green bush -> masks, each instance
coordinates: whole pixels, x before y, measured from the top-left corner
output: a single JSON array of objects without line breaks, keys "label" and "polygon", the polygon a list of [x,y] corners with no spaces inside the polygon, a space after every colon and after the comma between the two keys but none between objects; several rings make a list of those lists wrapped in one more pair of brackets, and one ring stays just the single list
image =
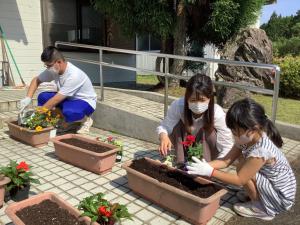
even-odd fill
[{"label": "green bush", "polygon": [[293,37],[289,39],[281,39],[277,41],[273,42],[273,49],[274,55],[281,57],[283,57],[287,55],[298,56],[300,56],[300,37]]},{"label": "green bush", "polygon": [[280,95],[284,97],[300,98],[300,57],[297,57],[287,56],[283,58],[275,58],[273,61],[274,64],[278,64],[279,65],[281,69],[280,86]]}]

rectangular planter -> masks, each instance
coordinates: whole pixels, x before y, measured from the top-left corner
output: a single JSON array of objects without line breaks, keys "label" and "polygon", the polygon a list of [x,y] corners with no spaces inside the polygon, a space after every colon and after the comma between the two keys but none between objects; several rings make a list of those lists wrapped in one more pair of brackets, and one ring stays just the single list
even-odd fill
[{"label": "rectangular planter", "polygon": [[[111,171],[116,159],[116,154],[118,150],[118,147],[83,136],[76,134],[68,134],[59,136],[50,140],[53,141],[55,149],[55,153],[61,160],[87,170],[98,174],[102,174]],[[70,138],[78,139],[90,143],[95,144],[101,147],[101,146],[111,149],[103,153],[98,153],[91,151],[75,146],[63,142],[60,140],[67,139],[72,139]]]},{"label": "rectangular planter", "polygon": [[[167,184],[159,181],[151,177],[133,169],[129,167],[133,161],[130,161],[122,165],[122,166],[127,172],[129,187],[135,192],[139,195],[147,199],[172,212],[181,216],[191,223],[199,225],[200,224],[206,224],[212,217],[215,213],[219,206],[219,202],[221,197],[228,192],[220,186],[216,184],[215,185],[221,189],[215,193],[208,198],[201,198],[192,194]],[[200,184],[204,184],[213,183],[213,182],[200,177],[195,178],[187,174],[185,174]],[[149,161],[154,164],[161,165],[161,163],[148,158],[145,159]]]},{"label": "rectangular planter", "polygon": [[41,131],[37,131],[28,129],[17,124],[17,121],[7,121],[9,132],[10,137],[22,142],[30,145],[34,147],[40,147],[45,145],[49,142],[50,136],[50,132],[54,130],[53,127],[49,127],[45,128]]},{"label": "rectangular planter", "polygon": [[[5,212],[15,225],[27,225],[22,222],[22,221],[16,214],[17,211],[21,210],[26,207],[41,203],[42,201],[46,200],[50,200],[54,202],[60,206],[61,207],[67,210],[68,212],[78,218],[81,214],[79,210],[78,210],[67,202],[54,193],[48,192],[44,192],[46,193],[39,194],[17,203],[13,203],[8,206],[5,211]],[[84,217],[80,218],[80,221],[84,221],[87,225],[90,225],[91,220],[87,217]],[[99,225],[96,221],[93,225]]]}]

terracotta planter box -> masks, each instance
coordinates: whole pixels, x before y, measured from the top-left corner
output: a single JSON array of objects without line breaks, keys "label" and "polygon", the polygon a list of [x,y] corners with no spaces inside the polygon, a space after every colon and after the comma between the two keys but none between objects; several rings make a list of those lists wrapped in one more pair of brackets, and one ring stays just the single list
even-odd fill
[{"label": "terracotta planter box", "polygon": [[1,174],[0,177],[0,209],[3,205],[5,194],[5,185],[9,183],[11,181],[10,178],[2,176]]},{"label": "terracotta planter box", "polygon": [[[59,136],[50,140],[53,141],[55,149],[55,153],[61,160],[87,170],[98,174],[102,174],[107,172],[111,170],[116,160],[116,154],[118,150],[118,147],[83,136],[76,134],[68,134]],[[69,144],[61,142],[65,139],[76,139],[92,144],[96,146],[103,147],[108,149],[108,151],[102,153],[98,153]]]},{"label": "terracotta planter box", "polygon": [[[16,215],[17,211],[21,210],[26,207],[41,203],[42,201],[46,200],[50,200],[54,202],[60,206],[61,207],[65,209],[71,214],[78,218],[81,214],[79,210],[78,210],[67,202],[54,193],[47,192],[31,197],[30,198],[17,203],[13,203],[6,208],[5,212],[15,225],[25,225],[20,218]],[[90,225],[91,221],[88,217],[84,217],[80,218],[80,221],[84,221],[87,225]],[[95,222],[91,225],[99,225],[99,224]]]},{"label": "terracotta planter box", "polygon": [[[197,196],[187,192],[180,189],[159,181],[151,177],[129,167],[133,161],[130,161],[122,165],[122,166],[127,172],[129,187],[135,192],[139,195],[176,214],[180,215],[188,221],[194,224],[206,224],[212,217],[215,213],[219,206],[219,202],[221,197],[227,193],[227,191],[221,187],[219,185],[215,184],[219,190],[214,194],[207,198],[201,198]],[[186,175],[200,184],[208,184],[213,182],[200,177],[195,178],[187,174]],[[145,159],[156,165],[162,165],[161,163],[148,158]],[[174,170],[172,167],[170,170]]]},{"label": "terracotta planter box", "polygon": [[40,147],[45,145],[49,142],[50,136],[50,132],[52,131],[53,132],[54,131],[53,127],[49,127],[45,128],[41,131],[36,131],[28,129],[17,124],[17,121],[7,121],[9,132],[10,137],[22,142],[30,145],[34,147]]}]

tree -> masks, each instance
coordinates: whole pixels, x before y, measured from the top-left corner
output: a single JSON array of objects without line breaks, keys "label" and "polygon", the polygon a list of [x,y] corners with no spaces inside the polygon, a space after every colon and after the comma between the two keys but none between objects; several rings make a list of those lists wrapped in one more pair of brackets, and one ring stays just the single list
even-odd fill
[{"label": "tree", "polygon": [[273,51],[274,55],[282,57],[289,54],[295,56],[300,54],[300,9],[295,15],[283,17],[281,15],[277,15],[274,11],[269,21],[260,27],[265,30],[268,36],[273,42]]},{"label": "tree", "polygon": [[[202,51],[196,51],[189,48],[195,46],[196,49],[200,49],[207,43],[215,44],[220,47],[224,45],[227,40],[241,29],[255,22],[258,16],[260,10],[265,0],[172,0],[98,0],[91,0],[95,8],[111,18],[118,24],[126,35],[133,36],[136,34],[150,34],[161,39],[162,46],[160,51],[163,53],[175,54],[180,55],[195,54],[200,57]],[[181,74],[186,64],[180,60],[170,61],[170,73]]]}]

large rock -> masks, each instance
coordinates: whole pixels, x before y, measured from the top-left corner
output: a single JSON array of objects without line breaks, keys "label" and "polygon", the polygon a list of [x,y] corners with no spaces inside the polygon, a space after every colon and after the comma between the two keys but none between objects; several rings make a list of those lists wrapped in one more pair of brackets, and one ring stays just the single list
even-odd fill
[{"label": "large rock", "polygon": [[[272,43],[267,36],[264,30],[253,28],[248,28],[244,30],[227,42],[221,52],[221,59],[233,60],[238,61],[243,61],[268,64],[272,63]],[[219,64],[218,70],[215,72],[216,80],[222,80],[229,82],[241,83],[247,85],[263,87],[270,87],[272,71],[270,70],[246,67],[234,66],[227,66]],[[250,96],[247,91],[238,90],[234,90],[231,88],[217,87],[217,95],[218,103],[223,106],[226,107],[230,106],[233,102],[241,98]]]}]

